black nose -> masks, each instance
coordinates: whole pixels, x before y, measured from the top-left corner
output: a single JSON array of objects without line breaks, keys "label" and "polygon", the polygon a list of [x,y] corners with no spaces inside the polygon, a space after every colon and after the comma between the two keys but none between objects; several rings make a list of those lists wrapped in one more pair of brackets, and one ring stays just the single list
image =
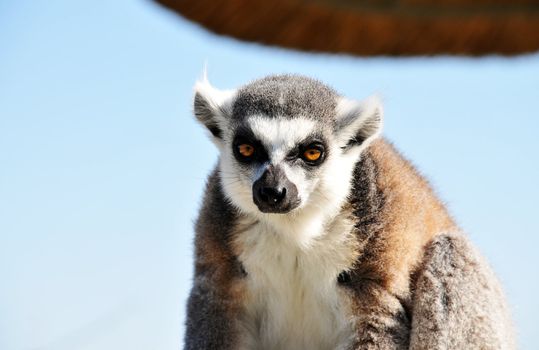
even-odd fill
[{"label": "black nose", "polygon": [[286,213],[297,207],[300,203],[296,186],[288,180],[283,170],[278,166],[270,165],[259,179],[254,182],[252,190],[253,200],[261,212],[266,213]]},{"label": "black nose", "polygon": [[284,187],[279,188],[273,187],[261,187],[259,190],[259,199],[269,204],[274,204],[272,205],[278,204],[284,200],[286,196],[286,188]]}]

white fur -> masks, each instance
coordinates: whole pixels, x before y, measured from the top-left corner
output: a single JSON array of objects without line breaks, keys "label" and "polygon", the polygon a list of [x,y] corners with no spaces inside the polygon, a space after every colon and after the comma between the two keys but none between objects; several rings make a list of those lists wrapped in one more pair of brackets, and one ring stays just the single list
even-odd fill
[{"label": "white fur", "polygon": [[283,239],[282,234],[292,234],[288,232],[276,232],[274,227],[261,222],[238,235],[236,243],[242,249],[239,258],[247,272],[246,284],[247,294],[244,305],[245,314],[242,319],[243,339],[242,349],[347,349],[352,341],[354,321],[349,304],[350,299],[346,291],[337,285],[337,275],[355,259],[354,245],[350,235],[351,224],[346,218],[339,218],[323,230],[326,233],[313,240],[308,248],[300,247],[292,242]]},{"label": "white fur", "polygon": [[292,119],[278,118],[272,118],[260,115],[249,117],[247,121],[253,132],[260,140],[270,152],[271,159],[272,163],[276,164],[282,160],[288,151],[311,134],[315,128],[316,124],[313,120],[298,116]]}]

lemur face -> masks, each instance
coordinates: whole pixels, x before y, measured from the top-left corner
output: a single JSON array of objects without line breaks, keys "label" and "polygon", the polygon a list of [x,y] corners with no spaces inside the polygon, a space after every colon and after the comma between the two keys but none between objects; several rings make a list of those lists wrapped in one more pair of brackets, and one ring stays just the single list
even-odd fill
[{"label": "lemur face", "polygon": [[305,211],[323,212],[339,206],[348,193],[353,170],[362,150],[379,133],[381,125],[381,108],[375,99],[361,103],[338,96],[332,89],[315,80],[297,76],[273,76],[256,81],[234,91],[219,91],[213,88],[205,81],[197,84],[195,98],[195,115],[211,132],[213,140],[220,150],[220,177],[225,194],[236,207],[244,212],[259,216],[289,215],[293,216]]},{"label": "lemur face", "polygon": [[319,184],[331,153],[331,149],[334,143],[330,132],[313,121],[299,116],[291,119],[258,115],[247,116],[231,134],[227,140],[221,161],[221,168],[224,186],[236,202],[241,203],[241,207],[250,210],[257,210],[263,213],[275,213],[284,214],[305,206],[311,194]]}]

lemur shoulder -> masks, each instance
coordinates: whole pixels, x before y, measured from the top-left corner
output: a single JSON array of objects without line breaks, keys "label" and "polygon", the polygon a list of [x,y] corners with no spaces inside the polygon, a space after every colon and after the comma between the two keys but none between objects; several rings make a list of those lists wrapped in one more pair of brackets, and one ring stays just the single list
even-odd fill
[{"label": "lemur shoulder", "polygon": [[513,349],[515,344],[509,313],[500,285],[488,265],[460,230],[424,178],[381,135],[383,113],[379,100],[372,98],[359,102],[346,98],[314,79],[292,75],[265,77],[232,91],[218,91],[205,80],[198,83],[195,89],[194,110],[196,118],[207,128],[220,153],[219,162],[209,179],[196,227],[194,281],[188,304],[185,349]]}]

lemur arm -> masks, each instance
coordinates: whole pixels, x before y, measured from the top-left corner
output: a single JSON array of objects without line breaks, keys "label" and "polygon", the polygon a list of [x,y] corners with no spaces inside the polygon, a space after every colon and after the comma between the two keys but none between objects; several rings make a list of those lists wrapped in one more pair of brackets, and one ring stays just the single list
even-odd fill
[{"label": "lemur arm", "polygon": [[195,249],[195,268],[193,286],[188,300],[186,328],[184,350],[238,349],[239,335],[237,321],[241,296],[236,288],[244,273],[240,265],[232,252],[228,242],[231,227],[230,223],[234,221],[234,214],[233,210],[225,199],[220,187],[216,169],[208,180],[204,201],[196,224]]},{"label": "lemur arm", "polygon": [[357,303],[355,307],[356,321],[355,323],[356,333],[351,349],[358,350],[404,350],[408,348],[409,336],[409,318],[400,300],[380,285],[374,282],[362,281],[361,291],[356,289]]},{"label": "lemur arm", "polygon": [[423,265],[419,273],[414,290],[412,323],[410,343],[410,350],[457,349],[514,349],[512,330],[506,305],[498,282],[488,265],[462,235],[440,235],[433,240],[427,249]]},{"label": "lemur arm", "polygon": [[233,318],[234,307],[234,303],[216,290],[214,282],[204,276],[198,276],[195,280],[188,300],[187,311],[187,317],[184,349],[186,350],[237,349],[237,332]]}]

